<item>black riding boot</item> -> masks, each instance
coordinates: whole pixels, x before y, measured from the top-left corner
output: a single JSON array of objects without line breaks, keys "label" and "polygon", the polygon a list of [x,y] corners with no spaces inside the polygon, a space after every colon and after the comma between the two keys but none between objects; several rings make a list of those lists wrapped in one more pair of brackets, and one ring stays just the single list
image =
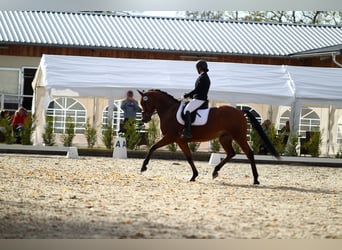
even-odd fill
[{"label": "black riding boot", "polygon": [[191,132],[191,114],[188,110],[185,115],[185,126],[183,131],[182,136],[189,139],[192,137]]}]

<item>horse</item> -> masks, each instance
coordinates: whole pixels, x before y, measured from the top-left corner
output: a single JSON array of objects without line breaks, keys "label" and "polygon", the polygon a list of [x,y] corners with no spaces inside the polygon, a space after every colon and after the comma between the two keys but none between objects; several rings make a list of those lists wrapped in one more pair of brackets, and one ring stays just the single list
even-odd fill
[{"label": "horse", "polygon": [[195,181],[198,173],[192,158],[191,152],[188,146],[188,141],[203,142],[219,138],[219,141],[226,153],[226,157],[217,165],[216,165],[212,174],[213,179],[217,178],[220,170],[229,160],[235,156],[235,152],[232,146],[233,140],[236,141],[249,160],[250,162],[254,180],[253,184],[260,184],[258,180],[258,173],[255,162],[254,153],[247,141],[247,120],[245,115],[248,117],[253,127],[262,139],[269,150],[276,158],[280,159],[279,155],[253,114],[248,111],[242,111],[233,107],[226,105],[218,107],[211,107],[210,110],[207,123],[202,126],[192,126],[192,137],[190,140],[182,137],[181,133],[184,127],[176,119],[176,114],[181,102],[164,91],[153,89],[145,92],[138,90],[141,97],[140,104],[142,108],[142,121],[145,123],[149,122],[154,114],[157,113],[160,119],[160,126],[163,137],[150,148],[144,160],[141,168],[141,172],[147,171],[147,166],[154,151],[159,148],[172,143],[177,143],[180,148],[183,152],[187,160],[191,167],[193,174],[190,181]]}]

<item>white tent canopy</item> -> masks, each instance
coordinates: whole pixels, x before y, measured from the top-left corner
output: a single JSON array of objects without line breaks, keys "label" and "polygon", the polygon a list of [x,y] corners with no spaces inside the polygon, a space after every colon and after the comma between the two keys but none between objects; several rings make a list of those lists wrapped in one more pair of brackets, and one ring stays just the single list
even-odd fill
[{"label": "white tent canopy", "polygon": [[[192,89],[197,75],[195,68],[195,62],[191,61],[153,60],[108,58],[67,56],[43,55],[39,68],[43,74],[43,78],[36,77],[32,88],[43,87],[50,97],[59,96],[100,96],[122,98],[128,89],[162,89],[178,97],[183,95],[185,91]],[[265,103],[284,104],[289,104],[293,102],[293,87],[285,66],[254,65],[250,64],[218,63],[210,62],[209,66],[212,85],[210,91],[210,99],[221,101]]]},{"label": "white tent canopy", "polygon": [[[43,55],[36,75],[32,85],[34,90],[33,111],[44,119],[48,105],[52,98],[60,96],[67,97],[89,97],[98,96],[112,99],[124,97],[128,89],[137,89],[141,90],[154,89],[160,89],[168,92],[178,98],[193,87],[197,74],[194,61],[149,60],[137,59],[128,59],[70,56],[50,55]],[[292,125],[295,132],[298,128],[300,108],[302,104],[331,105],[342,107],[342,69],[330,68],[285,66],[275,65],[264,65],[233,63],[209,62],[209,75],[211,79],[211,86],[209,96],[210,100],[237,103],[247,102],[277,105],[292,105]]]}]

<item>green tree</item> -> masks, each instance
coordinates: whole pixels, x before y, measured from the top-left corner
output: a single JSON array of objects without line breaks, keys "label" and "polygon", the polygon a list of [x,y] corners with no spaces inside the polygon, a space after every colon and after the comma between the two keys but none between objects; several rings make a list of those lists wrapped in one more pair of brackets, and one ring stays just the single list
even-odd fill
[{"label": "green tree", "polygon": [[[275,148],[278,153],[281,154],[283,153],[285,149],[285,145],[283,143],[282,137],[278,136],[277,134],[277,130],[274,125],[275,124],[271,124],[267,130],[265,132],[270,141]],[[250,135],[252,143],[252,147],[255,154],[259,154],[260,152],[260,148],[264,143],[263,141],[255,129],[253,128]]]},{"label": "green tree", "polygon": [[13,136],[13,129],[11,125],[7,119],[2,119],[4,120],[0,120],[0,128],[1,126],[3,130],[1,132],[4,138],[1,139],[3,139],[2,141],[7,144],[13,144],[15,140],[15,138]]},{"label": "green tree", "polygon": [[62,142],[65,147],[71,147],[72,145],[73,138],[75,137],[75,125],[73,120],[69,115],[66,119],[65,126],[65,133],[62,134],[61,137]]},{"label": "green tree", "polygon": [[196,152],[198,149],[201,143],[199,142],[189,142],[188,145],[191,152]]},{"label": "green tree", "polygon": [[43,141],[46,146],[53,146],[55,143],[55,135],[53,129],[53,117],[49,116],[47,116],[46,119],[46,124],[43,135],[42,134]]},{"label": "green tree", "polygon": [[28,117],[25,119],[24,124],[24,128],[22,132],[21,133],[21,143],[24,145],[31,145],[33,144],[31,138],[33,133],[35,129],[34,116],[33,118],[31,114],[28,114]]},{"label": "green tree", "polygon": [[85,127],[85,129],[84,133],[87,141],[88,147],[89,148],[93,148],[96,143],[97,139],[97,132],[95,128],[91,126],[90,122],[88,117]]},{"label": "green tree", "polygon": [[147,131],[147,142],[149,147],[155,144],[160,135],[159,134],[158,122],[157,120],[153,118],[150,122]]},{"label": "green tree", "polygon": [[342,158],[342,146],[340,146],[339,150],[336,155],[335,157],[338,158]]},{"label": "green tree", "polygon": [[136,148],[139,143],[141,139],[140,133],[137,132],[136,127],[136,119],[134,118],[129,118],[125,123],[124,127],[125,131],[125,135],[127,143],[127,148],[132,150]]},{"label": "green tree", "polygon": [[113,147],[113,142],[114,144],[113,138],[115,134],[115,132],[113,128],[111,123],[108,123],[103,126],[102,140],[104,144],[107,149],[112,149]]},{"label": "green tree", "polygon": [[232,143],[232,146],[236,154],[240,154],[241,153],[241,149],[239,145],[238,146],[238,142],[237,144],[234,140]]},{"label": "green tree", "polygon": [[237,20],[240,21],[257,21],[274,22],[283,23],[306,24],[327,24],[338,25],[342,24],[342,11],[186,11],[185,14],[186,17],[205,19]]},{"label": "green tree", "polygon": [[290,133],[287,145],[286,146],[284,151],[284,155],[289,156],[297,156],[298,137],[297,135],[293,134]]},{"label": "green tree", "polygon": [[318,131],[315,131],[310,133],[311,134],[310,137],[309,141],[306,142],[303,146],[308,152],[312,157],[318,157],[320,153],[320,145],[322,141],[322,137],[321,135],[323,132],[322,133]]},{"label": "green tree", "polygon": [[215,139],[210,142],[210,147],[211,151],[215,153],[219,152],[221,147],[220,143],[218,139]]},{"label": "green tree", "polygon": [[177,150],[177,144],[176,143],[172,143],[167,145],[168,150],[172,152],[176,152]]}]

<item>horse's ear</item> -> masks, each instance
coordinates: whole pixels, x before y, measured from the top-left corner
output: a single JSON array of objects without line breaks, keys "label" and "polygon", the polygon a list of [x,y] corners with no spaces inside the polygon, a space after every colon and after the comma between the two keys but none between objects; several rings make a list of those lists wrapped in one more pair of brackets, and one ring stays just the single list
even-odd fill
[{"label": "horse's ear", "polygon": [[138,90],[137,90],[140,95],[143,96],[144,94],[142,91]]}]

